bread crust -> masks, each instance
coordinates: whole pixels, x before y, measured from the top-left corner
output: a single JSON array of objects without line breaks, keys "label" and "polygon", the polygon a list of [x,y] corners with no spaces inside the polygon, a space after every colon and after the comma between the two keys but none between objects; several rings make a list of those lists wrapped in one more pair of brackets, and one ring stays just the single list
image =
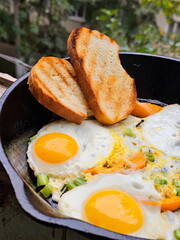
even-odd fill
[{"label": "bread crust", "polygon": [[120,49],[118,44],[107,36],[95,30],[91,30],[83,27],[72,30],[67,42],[67,47],[71,62],[75,70],[79,84],[87,100],[90,107],[98,121],[104,124],[113,124],[126,118],[131,113],[134,108],[137,96],[134,79],[131,78],[123,68],[120,62],[119,55],[119,51]]},{"label": "bread crust", "polygon": [[[71,107],[70,107],[63,103],[63,102],[51,88],[52,84],[53,84],[53,80],[50,81],[50,76],[46,75],[48,71],[52,71],[54,77],[58,78],[57,85],[57,91],[61,91],[62,85],[61,87],[62,81],[65,85],[66,78],[59,72],[52,70],[54,68],[54,64],[59,64],[56,66],[63,67],[68,73],[68,80],[73,83],[76,88],[80,88],[76,82],[76,78],[74,70],[71,64],[66,60],[53,57],[42,57],[38,62],[32,69],[29,76],[28,81],[30,91],[40,104],[41,104],[51,111],[64,118],[69,121],[71,121],[80,124],[83,120],[87,118],[87,112],[88,108],[87,103],[80,89],[78,91],[79,97],[82,102],[82,104],[78,109],[76,104],[69,98],[67,101],[70,101]],[[43,69],[48,62],[49,66],[47,69]],[[66,94],[63,98],[71,97]],[[62,88],[62,93],[66,92]],[[83,110],[79,108],[83,106]],[[56,90],[56,85],[55,88]],[[72,86],[67,86],[70,87]]]}]

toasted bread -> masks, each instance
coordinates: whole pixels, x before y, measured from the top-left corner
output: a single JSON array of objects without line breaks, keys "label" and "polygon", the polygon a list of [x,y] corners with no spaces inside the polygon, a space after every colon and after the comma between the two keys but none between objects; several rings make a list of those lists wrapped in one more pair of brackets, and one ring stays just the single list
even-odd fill
[{"label": "toasted bread", "polygon": [[87,118],[87,111],[89,111],[87,103],[76,81],[76,75],[72,66],[71,63],[66,60],[54,57],[43,57],[38,61],[32,69],[29,76],[28,80],[29,88],[31,92],[38,101],[41,104],[53,112],[62,117],[68,120],[76,123],[80,123]]},{"label": "toasted bread", "polygon": [[107,36],[95,30],[92,31],[84,27],[81,27],[73,30],[68,38],[67,47],[71,62],[75,70],[80,87],[86,98],[90,107],[98,121],[104,124],[113,124],[126,118],[134,108],[136,100],[136,90],[134,81],[123,68],[120,62],[119,53],[120,48],[118,44]]}]

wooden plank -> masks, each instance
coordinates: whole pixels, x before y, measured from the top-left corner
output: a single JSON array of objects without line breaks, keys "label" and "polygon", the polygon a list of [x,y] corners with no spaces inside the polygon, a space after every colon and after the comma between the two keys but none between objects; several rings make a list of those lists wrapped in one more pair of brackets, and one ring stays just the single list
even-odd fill
[{"label": "wooden plank", "polygon": [[1,97],[3,93],[4,93],[7,88],[6,86],[0,85],[0,97]]},{"label": "wooden plank", "polygon": [[0,71],[0,98],[2,95],[9,86],[16,81],[16,78],[13,77],[8,74],[4,73],[1,73]]},{"label": "wooden plank", "polygon": [[0,71],[0,84],[4,86],[8,87],[17,79],[13,77],[8,74],[5,73],[1,73]]}]

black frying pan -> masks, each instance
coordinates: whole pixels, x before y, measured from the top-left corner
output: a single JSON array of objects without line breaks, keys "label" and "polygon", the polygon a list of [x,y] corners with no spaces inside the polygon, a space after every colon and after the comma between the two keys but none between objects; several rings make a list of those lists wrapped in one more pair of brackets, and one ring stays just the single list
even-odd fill
[{"label": "black frying pan", "polygon": [[[33,186],[33,175],[26,162],[26,151],[29,138],[33,135],[45,124],[58,117],[38,103],[31,94],[28,89],[27,80],[29,73],[19,79],[10,87],[7,90],[1,98],[0,103],[0,156],[2,163],[8,174],[12,183],[16,196],[23,209],[34,217],[45,222],[67,227],[84,232],[86,234],[92,239],[97,239],[96,235],[103,238],[127,240],[142,239],[116,233],[100,228],[79,220],[67,218],[63,218],[55,209],[51,207],[52,202],[47,202],[36,194],[34,194]],[[138,97],[149,101],[158,100],[163,104],[180,103],[180,60],[171,58],[139,53],[121,53],[120,55],[121,63],[131,77],[135,79],[137,89]]]}]

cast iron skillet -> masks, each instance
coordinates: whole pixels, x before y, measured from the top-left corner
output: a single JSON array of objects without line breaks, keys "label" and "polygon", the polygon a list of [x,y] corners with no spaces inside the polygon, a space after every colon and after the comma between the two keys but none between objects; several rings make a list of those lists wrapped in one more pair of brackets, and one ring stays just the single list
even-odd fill
[{"label": "cast iron skillet", "polygon": [[[44,125],[58,117],[39,104],[32,96],[28,89],[27,80],[29,72],[19,79],[5,92],[0,101],[0,156],[2,163],[8,174],[12,183],[16,196],[20,204],[25,211],[35,218],[45,222],[67,227],[87,233],[91,236],[96,235],[112,239],[130,240],[137,239],[142,239],[116,233],[97,227],[79,220],[67,218],[63,218],[55,209],[51,207],[52,201],[50,204],[36,194],[35,196],[32,184],[33,184],[33,178],[31,170],[28,167],[26,161],[26,151],[29,139],[32,136]],[[147,54],[135,53],[129,53],[120,53],[121,63],[131,77],[135,79],[137,89],[138,97],[144,99],[148,99],[148,101],[157,100],[165,104],[178,103],[180,104],[180,60],[171,58]]]}]

